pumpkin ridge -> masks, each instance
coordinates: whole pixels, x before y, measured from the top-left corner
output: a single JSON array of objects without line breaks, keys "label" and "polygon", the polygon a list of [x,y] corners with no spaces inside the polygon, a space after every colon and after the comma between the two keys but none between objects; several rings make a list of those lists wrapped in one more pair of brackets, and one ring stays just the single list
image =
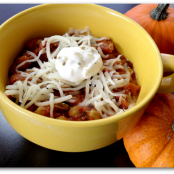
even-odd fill
[{"label": "pumpkin ridge", "polygon": [[[167,32],[167,37],[163,37],[161,38],[166,40],[161,40],[161,42],[167,43],[165,42],[172,43],[170,42],[169,42],[169,38],[170,32],[169,27],[167,23],[168,22],[164,20],[162,23],[159,23],[160,26],[158,27],[161,28],[163,32],[162,35],[165,35]],[[164,46],[159,45],[161,46],[160,50],[161,48],[162,53],[166,53],[166,52],[162,50],[167,50],[168,53],[169,49],[170,51],[169,44],[167,45],[162,45]]]},{"label": "pumpkin ridge", "polygon": [[[168,37],[168,41],[170,44],[169,46],[171,47],[168,47],[168,50],[174,49],[173,48],[171,45],[172,45],[172,41],[173,39],[171,38],[174,38],[170,35],[173,35],[173,30],[171,33],[171,27],[173,24],[173,22],[170,23],[170,28],[168,22],[165,22],[166,30],[167,28]],[[173,26],[172,28],[174,28]],[[173,41],[173,43],[174,43],[174,42]]]},{"label": "pumpkin ridge", "polygon": [[[174,98],[174,95],[172,94],[165,94],[165,96],[161,94],[158,94],[158,98],[157,99],[161,101],[159,102],[164,104],[162,105],[165,105],[167,110],[172,111],[174,112],[173,102]],[[169,118],[167,121],[171,122],[169,123],[170,125],[172,120],[173,121],[174,120],[174,116],[173,116],[172,112],[170,112],[168,117],[166,118]]]},{"label": "pumpkin ridge", "polygon": [[[155,38],[156,36],[156,28],[158,28],[158,23],[155,21],[153,21],[150,27],[145,28],[146,30],[154,40],[154,41],[158,39],[159,38]],[[153,18],[152,20],[154,20]],[[150,22],[151,22],[151,21],[150,20]],[[143,27],[144,27],[144,26],[143,25]]]},{"label": "pumpkin ridge", "polygon": [[155,95],[145,112],[139,121],[130,132],[123,137],[124,146],[128,154],[130,159],[136,167],[174,167],[174,131],[172,131],[172,123],[174,123],[174,94],[159,94]]},{"label": "pumpkin ridge", "polygon": [[[155,160],[153,164],[155,164],[155,163],[159,158],[162,154],[164,150],[168,145],[171,140],[170,138],[170,140],[166,142],[166,143],[159,152],[160,153],[156,154],[155,158],[157,158],[153,160]],[[154,167],[152,166],[154,165],[150,166],[150,167]]]},{"label": "pumpkin ridge", "polygon": [[[153,167],[153,165],[157,162],[161,155],[163,155],[163,152],[166,148],[171,140],[172,139],[168,140],[168,142],[166,139],[166,143],[162,146],[161,150],[157,153],[154,159],[154,161],[152,165],[149,167]],[[156,167],[155,165],[154,167]],[[164,143],[164,142],[163,141],[163,143]]]},{"label": "pumpkin ridge", "polygon": [[[150,23],[149,20],[152,20],[152,19],[144,19],[143,15],[142,18],[143,20],[141,20],[141,22],[137,21],[146,32],[150,34],[153,31],[151,29],[149,29],[150,27],[149,27],[149,24]],[[141,19],[141,18],[140,19]],[[147,21],[148,21],[148,22]]]},{"label": "pumpkin ridge", "polygon": [[167,122],[171,122],[171,118],[174,118],[171,113],[172,112],[169,112],[171,108],[167,105],[173,104],[169,102],[171,101],[166,100],[163,95],[157,94],[159,95],[156,95],[152,101],[151,100],[150,107],[147,108],[145,112],[145,113],[150,114],[154,114],[156,116],[160,116],[157,118],[160,118],[165,121]]},{"label": "pumpkin ridge", "polygon": [[[160,124],[161,123],[165,123],[160,121],[161,122],[159,123],[158,119],[159,121],[159,118],[157,117],[152,117],[149,115],[144,114],[141,120],[141,125],[139,122],[136,126],[137,129],[135,131],[135,127],[134,130],[130,132],[127,136],[131,136],[131,134],[134,138],[135,141],[138,137],[138,141],[133,143],[131,143],[132,149],[131,147],[130,153],[134,153],[135,149],[138,149],[139,145],[142,144],[146,144],[146,142],[148,142],[152,141],[152,138],[153,140],[156,133],[154,132],[163,132],[158,136],[166,137],[166,131],[161,131],[164,130],[164,127],[160,128],[162,127],[158,126]],[[146,126],[148,124],[149,127],[149,122],[154,122],[159,124],[155,125],[155,126],[156,127],[152,128],[156,130],[152,132],[154,133],[150,133],[151,130]],[[151,126],[153,126],[153,123],[151,123]],[[139,127],[140,129],[140,130],[138,129]],[[165,130],[167,129],[166,127]],[[146,136],[147,135],[149,136]]]},{"label": "pumpkin ridge", "polygon": [[[158,124],[161,123],[162,125],[165,125],[163,126],[164,129],[164,126],[166,127],[166,126],[169,126],[169,124],[167,124],[166,120],[163,121],[163,120],[161,120],[161,118],[163,119],[164,118],[158,115],[152,114],[151,113],[149,114],[149,113],[147,113],[145,111],[144,116],[146,116],[147,115],[147,118],[149,118],[150,119],[150,117],[153,117],[153,121],[154,121],[153,123],[152,123],[151,124],[149,123],[149,125],[154,125],[154,122],[156,123],[157,122],[158,122]],[[155,122],[155,121],[157,121]],[[165,122],[164,122],[165,121]]]},{"label": "pumpkin ridge", "polygon": [[[153,113],[150,113],[146,112],[143,114],[153,116],[155,118],[163,124],[167,126],[171,125],[166,121],[170,121],[168,120],[167,120],[163,117],[161,115],[157,115]],[[162,120],[161,121],[161,119],[162,119]]]},{"label": "pumpkin ridge", "polygon": [[[174,38],[174,33],[169,31],[169,35],[170,35],[169,39],[171,44],[169,49],[173,49],[171,45],[174,45],[174,40],[171,38]],[[174,27],[174,23],[172,22],[170,22],[170,24],[172,27],[173,29]],[[174,18],[173,17],[173,19],[174,19]]]},{"label": "pumpkin ridge", "polygon": [[[173,139],[171,139],[164,145],[164,147],[163,147],[163,151],[161,152],[160,156],[158,156],[157,160],[154,162],[154,164],[152,165],[152,167],[157,167],[158,166],[158,167],[170,167],[170,166],[168,166],[168,164],[167,165],[164,165],[165,163],[168,163],[170,161],[170,159],[168,158],[168,153],[174,149],[172,147],[173,147],[174,143]],[[167,154],[166,161],[164,161],[165,156]],[[161,161],[160,165],[158,164],[160,160]],[[171,148],[167,147],[170,146]],[[172,145],[170,143],[172,143]],[[166,153],[167,151],[168,153]],[[174,161],[174,160],[171,160]],[[169,152],[168,151],[169,150]],[[174,162],[173,163],[174,163]]]},{"label": "pumpkin ridge", "polygon": [[[138,142],[137,141],[134,145],[135,148],[136,146],[137,143],[144,144],[144,142],[148,142],[152,140],[150,139],[154,139],[154,135],[150,135],[152,136],[145,137]],[[159,135],[162,136],[163,135],[164,137],[166,133],[165,132]]]},{"label": "pumpkin ridge", "polygon": [[[143,154],[142,150],[145,149],[146,149],[146,145],[151,141],[152,141],[152,140],[154,136],[149,137],[150,136],[146,137],[147,138],[141,140],[135,144],[129,149],[128,153],[129,157],[135,166],[138,167],[137,164],[137,163],[134,159],[134,154],[137,154],[138,152],[139,156],[143,156]],[[142,167],[152,167],[153,165],[153,161],[154,161],[158,160],[156,158],[156,156],[160,156],[160,155],[162,152],[164,148],[163,146],[160,151],[156,154],[155,155],[154,157],[150,159],[151,158],[146,158],[148,159],[147,163],[142,162],[144,163],[144,166]],[[166,146],[167,146],[167,142],[168,144],[167,139],[165,142]],[[163,133],[162,136],[165,136],[166,133]],[[128,150],[126,146],[125,145],[126,150]],[[146,153],[149,153],[147,150]],[[138,161],[141,162],[141,161],[142,160]],[[125,142],[124,144],[126,144]]]},{"label": "pumpkin ridge", "polygon": [[157,21],[156,20],[154,21],[156,25],[155,25],[154,29],[153,27],[151,31],[153,31],[154,35],[152,36],[159,50],[162,50],[163,49],[163,45],[162,48],[160,43],[164,42],[163,41],[163,28],[161,27],[162,23],[163,22]]},{"label": "pumpkin ridge", "polygon": [[[157,134],[154,132],[158,132],[160,131],[161,133],[161,130],[165,130],[164,132],[165,134],[166,130],[168,130],[169,125],[168,123],[167,125],[165,121],[161,121],[161,117],[157,116],[158,115],[153,115],[144,113],[144,114],[141,119],[141,123],[138,123],[135,128],[132,129],[132,131],[130,131],[129,135],[131,134],[137,137],[138,136],[141,134],[145,135],[144,133],[144,132],[148,133],[148,137],[148,139],[155,136],[154,134]],[[148,124],[148,128],[149,127],[153,126],[153,130],[154,129],[156,130],[154,131],[149,135],[150,128],[149,130],[146,125]],[[144,138],[147,138],[147,137],[143,136],[145,137],[142,139],[138,141],[140,141],[144,140]],[[133,141],[136,143],[138,142]],[[138,133],[138,134],[136,133],[137,131]],[[143,132],[142,130],[143,128]]]}]

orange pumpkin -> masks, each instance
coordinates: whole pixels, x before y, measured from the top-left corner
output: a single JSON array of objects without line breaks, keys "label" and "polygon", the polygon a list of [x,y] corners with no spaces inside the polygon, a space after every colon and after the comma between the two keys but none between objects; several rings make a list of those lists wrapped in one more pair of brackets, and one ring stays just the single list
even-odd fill
[{"label": "orange pumpkin", "polygon": [[169,4],[141,4],[136,6],[124,14],[135,21],[140,25],[148,32],[155,42],[159,49],[161,53],[172,54],[174,55],[174,9],[169,6]]},{"label": "orange pumpkin", "polygon": [[131,160],[136,167],[174,167],[174,95],[170,94],[157,94],[153,99],[146,110],[144,114],[140,120],[132,130],[123,138],[125,149],[126,149]]}]

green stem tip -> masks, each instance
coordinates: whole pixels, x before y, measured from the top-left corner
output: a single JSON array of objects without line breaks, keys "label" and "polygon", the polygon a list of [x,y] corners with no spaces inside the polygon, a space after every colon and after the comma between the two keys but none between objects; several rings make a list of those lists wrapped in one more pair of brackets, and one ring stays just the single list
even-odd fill
[{"label": "green stem tip", "polygon": [[166,19],[168,14],[167,10],[170,4],[158,4],[157,8],[155,8],[151,11],[150,15],[153,19],[158,21]]}]

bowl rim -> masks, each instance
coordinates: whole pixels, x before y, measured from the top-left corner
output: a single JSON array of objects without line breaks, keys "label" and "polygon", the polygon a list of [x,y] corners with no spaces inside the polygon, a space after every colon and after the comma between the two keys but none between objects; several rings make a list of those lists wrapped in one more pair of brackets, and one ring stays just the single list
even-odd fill
[{"label": "bowl rim", "polygon": [[[71,127],[94,127],[101,126],[114,123],[118,121],[126,118],[135,113],[149,103],[157,91],[160,85],[163,74],[163,67],[160,53],[155,43],[149,34],[140,26],[134,21],[123,14],[120,13],[114,10],[110,9],[109,8],[94,4],[70,4],[76,6],[78,5],[82,7],[83,6],[88,6],[88,8],[96,8],[100,10],[100,11],[104,11],[113,15],[119,16],[128,21],[134,25],[138,26],[136,27],[141,27],[144,33],[151,42],[156,52],[158,58],[159,74],[156,85],[154,87],[142,101],[133,107],[126,111],[117,115],[110,116],[110,117],[97,120],[83,121],[70,121],[55,119],[50,119],[52,118],[41,116],[43,115],[36,114],[21,107],[15,103],[10,100],[1,90],[0,93],[0,105],[1,107],[1,102],[5,103],[9,108],[13,108],[15,111],[20,113],[25,116],[38,121],[44,122],[48,124],[55,125],[61,125]],[[37,5],[35,6],[20,12],[13,16],[7,20],[2,24],[1,23],[0,29],[14,19],[19,18],[23,15],[25,15],[34,11],[37,11],[38,9],[48,7],[53,5],[55,4],[40,4],[42,5]],[[66,4],[58,4],[61,5],[68,5]]]}]

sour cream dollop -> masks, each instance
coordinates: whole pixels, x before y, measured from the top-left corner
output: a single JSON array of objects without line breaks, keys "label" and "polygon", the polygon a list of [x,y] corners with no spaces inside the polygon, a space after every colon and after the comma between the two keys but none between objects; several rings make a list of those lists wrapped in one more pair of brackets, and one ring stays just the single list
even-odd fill
[{"label": "sour cream dollop", "polygon": [[81,83],[82,81],[91,77],[95,75],[100,71],[103,64],[101,56],[95,48],[85,45],[86,46],[74,47],[66,47],[61,50],[57,56],[57,58],[55,62],[55,66],[60,76],[65,80],[76,83],[77,84]]}]

